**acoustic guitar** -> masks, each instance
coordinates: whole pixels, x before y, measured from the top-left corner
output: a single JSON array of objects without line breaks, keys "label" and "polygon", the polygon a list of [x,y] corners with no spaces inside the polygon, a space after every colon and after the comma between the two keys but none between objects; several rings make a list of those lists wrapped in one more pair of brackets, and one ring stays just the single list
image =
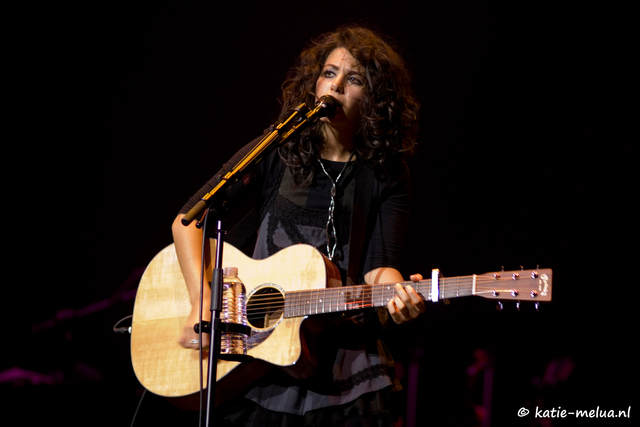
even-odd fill
[{"label": "acoustic guitar", "polygon": [[[394,284],[342,286],[339,271],[328,259],[313,247],[306,245],[293,245],[264,260],[254,260],[225,242],[223,265],[236,267],[247,291],[247,318],[252,330],[248,343],[248,354],[254,358],[251,362],[218,361],[216,377],[217,404],[232,396],[266,371],[277,368],[285,370],[296,378],[308,375],[310,355],[301,327],[304,320],[310,316],[385,306],[395,293]],[[131,355],[134,372],[142,385],[155,394],[171,399],[180,406],[188,408],[201,389],[201,364],[205,379],[207,374],[206,351],[201,361],[200,352],[184,348],[177,342],[191,309],[190,301],[173,243],[157,254],[147,268],[141,279],[135,301],[131,334]],[[552,269],[504,271],[442,279],[435,269],[431,278],[418,282],[403,282],[403,286],[409,284],[429,302],[469,296],[478,296],[486,299],[544,302],[551,301]],[[215,247],[215,240],[210,240],[211,248]]]}]

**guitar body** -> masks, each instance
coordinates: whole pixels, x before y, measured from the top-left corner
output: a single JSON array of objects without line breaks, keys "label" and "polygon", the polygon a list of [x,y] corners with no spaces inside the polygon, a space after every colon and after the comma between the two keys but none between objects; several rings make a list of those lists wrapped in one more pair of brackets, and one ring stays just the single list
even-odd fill
[{"label": "guitar body", "polygon": [[[143,274],[137,293],[133,315],[131,338],[131,352],[133,368],[138,379],[147,390],[168,398],[174,398],[179,405],[185,407],[200,390],[200,367],[202,363],[206,380],[208,363],[206,352],[201,361],[198,351],[183,348],[177,341],[191,310],[190,300],[178,262],[173,243],[156,255]],[[239,271],[238,275],[246,286],[249,306],[254,296],[267,291],[283,296],[288,291],[320,289],[341,284],[339,271],[319,252],[309,245],[297,245],[284,249],[266,260],[253,260],[232,246],[225,243],[222,266],[237,267]],[[279,367],[296,377],[306,376],[310,358],[300,328],[305,317],[284,318],[278,315],[272,324],[262,324],[258,327],[252,326],[249,355],[253,356],[254,361],[242,363],[220,360],[217,365],[217,388],[225,392],[216,394],[218,404],[225,400],[220,395],[231,397],[269,369]],[[211,240],[211,254],[215,253],[215,240]]]}]

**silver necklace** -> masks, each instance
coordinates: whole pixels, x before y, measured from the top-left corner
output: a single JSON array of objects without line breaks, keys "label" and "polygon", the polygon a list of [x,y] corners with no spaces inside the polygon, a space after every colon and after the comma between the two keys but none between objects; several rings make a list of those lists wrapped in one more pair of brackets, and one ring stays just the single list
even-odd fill
[{"label": "silver necklace", "polygon": [[[334,181],[330,175],[327,172],[321,160],[317,159],[324,173],[328,177],[332,184],[330,195],[330,203],[328,213],[328,220],[325,227],[327,242],[327,257],[332,261],[337,247],[337,235],[334,218],[335,202],[335,198],[337,190],[337,185],[344,172],[351,161],[355,153],[355,151],[351,153],[351,154],[348,160]],[[334,244],[331,246],[332,239]],[[331,232],[333,236],[333,240],[331,237]]]}]

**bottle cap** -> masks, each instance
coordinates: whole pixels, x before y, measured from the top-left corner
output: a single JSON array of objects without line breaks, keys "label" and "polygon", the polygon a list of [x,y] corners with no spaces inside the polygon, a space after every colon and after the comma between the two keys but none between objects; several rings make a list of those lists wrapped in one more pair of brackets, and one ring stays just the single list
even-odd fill
[{"label": "bottle cap", "polygon": [[236,267],[226,267],[224,268],[223,269],[223,276],[237,276],[238,274],[238,268]]}]

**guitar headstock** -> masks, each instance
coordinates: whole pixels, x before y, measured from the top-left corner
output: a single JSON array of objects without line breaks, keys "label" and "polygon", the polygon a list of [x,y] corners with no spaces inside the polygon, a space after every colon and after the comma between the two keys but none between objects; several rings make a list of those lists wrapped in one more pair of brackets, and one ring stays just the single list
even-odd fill
[{"label": "guitar headstock", "polygon": [[551,301],[552,281],[552,269],[533,269],[531,270],[505,271],[493,272],[475,276],[474,295],[489,299],[502,300],[508,300],[539,302]]}]

